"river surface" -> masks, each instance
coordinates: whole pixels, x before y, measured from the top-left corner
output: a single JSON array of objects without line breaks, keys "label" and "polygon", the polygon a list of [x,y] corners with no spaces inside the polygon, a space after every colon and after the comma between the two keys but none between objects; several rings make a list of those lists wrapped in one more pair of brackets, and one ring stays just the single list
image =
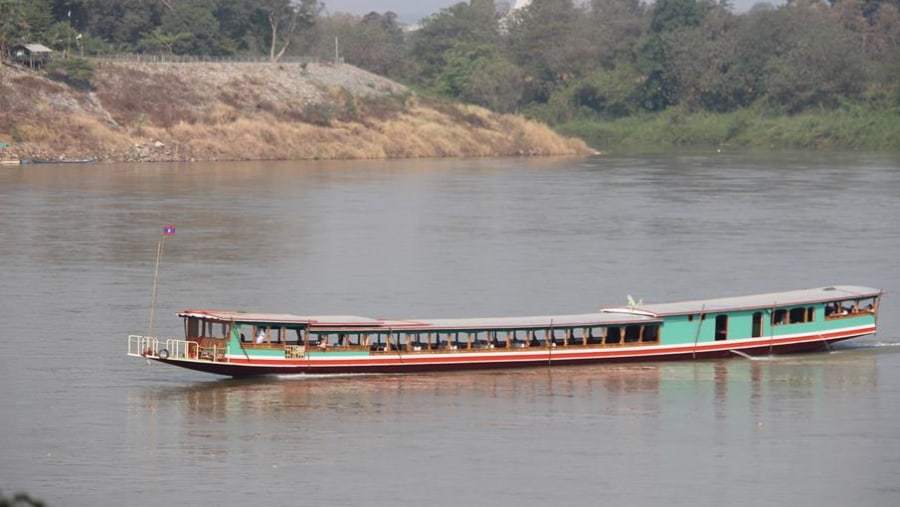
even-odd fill
[{"label": "river surface", "polygon": [[[6,495],[23,490],[53,507],[112,505],[314,506],[737,505],[887,506],[900,505],[900,155],[809,153],[745,154],[698,153],[566,159],[223,163],[0,167],[0,487]],[[164,222],[178,227],[162,249],[153,334],[182,335],[178,309],[209,308],[406,318],[581,313],[635,299],[660,302],[844,284],[885,288],[878,335],[841,344],[828,353],[731,360],[423,375],[269,379],[250,381],[222,379],[125,356],[128,334],[147,333],[158,241]]]}]

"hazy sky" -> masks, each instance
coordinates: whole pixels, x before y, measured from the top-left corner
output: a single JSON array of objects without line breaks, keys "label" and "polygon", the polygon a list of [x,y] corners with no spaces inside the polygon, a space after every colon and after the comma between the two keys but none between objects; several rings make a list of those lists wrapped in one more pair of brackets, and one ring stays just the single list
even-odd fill
[{"label": "hazy sky", "polygon": [[[414,23],[429,15],[437,13],[442,9],[464,0],[321,0],[325,5],[328,13],[347,12],[359,15],[363,15],[373,11],[381,13],[391,11],[397,14],[401,21],[408,23]],[[733,0],[736,12],[744,12],[756,3],[763,0]],[[767,0],[774,5],[782,4],[784,0]],[[513,5],[516,0],[506,0]]]}]

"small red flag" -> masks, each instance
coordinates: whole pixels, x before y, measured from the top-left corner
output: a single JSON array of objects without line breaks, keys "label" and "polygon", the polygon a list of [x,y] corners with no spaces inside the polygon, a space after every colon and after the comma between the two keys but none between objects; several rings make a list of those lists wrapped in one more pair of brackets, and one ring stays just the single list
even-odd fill
[{"label": "small red flag", "polygon": [[163,236],[174,236],[176,232],[176,229],[174,224],[166,224],[163,228]]}]

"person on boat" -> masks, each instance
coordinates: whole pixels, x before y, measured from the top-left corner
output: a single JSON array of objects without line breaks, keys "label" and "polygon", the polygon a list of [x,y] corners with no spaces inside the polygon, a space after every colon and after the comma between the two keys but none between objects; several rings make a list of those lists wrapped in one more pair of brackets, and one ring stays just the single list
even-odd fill
[{"label": "person on boat", "polygon": [[265,329],[261,328],[260,328],[257,335],[256,342],[257,344],[261,344],[265,342],[266,335],[265,333]]}]

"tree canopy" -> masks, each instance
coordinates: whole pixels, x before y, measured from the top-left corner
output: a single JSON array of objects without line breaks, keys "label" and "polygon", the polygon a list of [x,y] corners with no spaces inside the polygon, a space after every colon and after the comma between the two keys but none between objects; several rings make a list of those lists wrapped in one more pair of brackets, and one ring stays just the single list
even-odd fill
[{"label": "tree canopy", "polygon": [[850,100],[900,107],[900,0],[796,0],[777,8],[762,1],[744,14],[736,14],[728,0],[657,0],[652,4],[636,0],[534,0],[524,8],[512,9],[509,2],[474,0],[457,3],[421,20],[416,30],[402,25],[394,12],[372,12],[362,17],[343,13],[326,14],[319,0],[0,0],[0,52],[20,42],[40,42],[66,54],[75,42],[86,57],[121,52],[179,55],[255,55],[275,61],[285,55],[338,58],[426,91],[502,111],[519,111],[549,122],[614,118],[678,106],[694,111],[727,112],[755,106],[773,114],[792,114],[813,108],[830,109]]}]

